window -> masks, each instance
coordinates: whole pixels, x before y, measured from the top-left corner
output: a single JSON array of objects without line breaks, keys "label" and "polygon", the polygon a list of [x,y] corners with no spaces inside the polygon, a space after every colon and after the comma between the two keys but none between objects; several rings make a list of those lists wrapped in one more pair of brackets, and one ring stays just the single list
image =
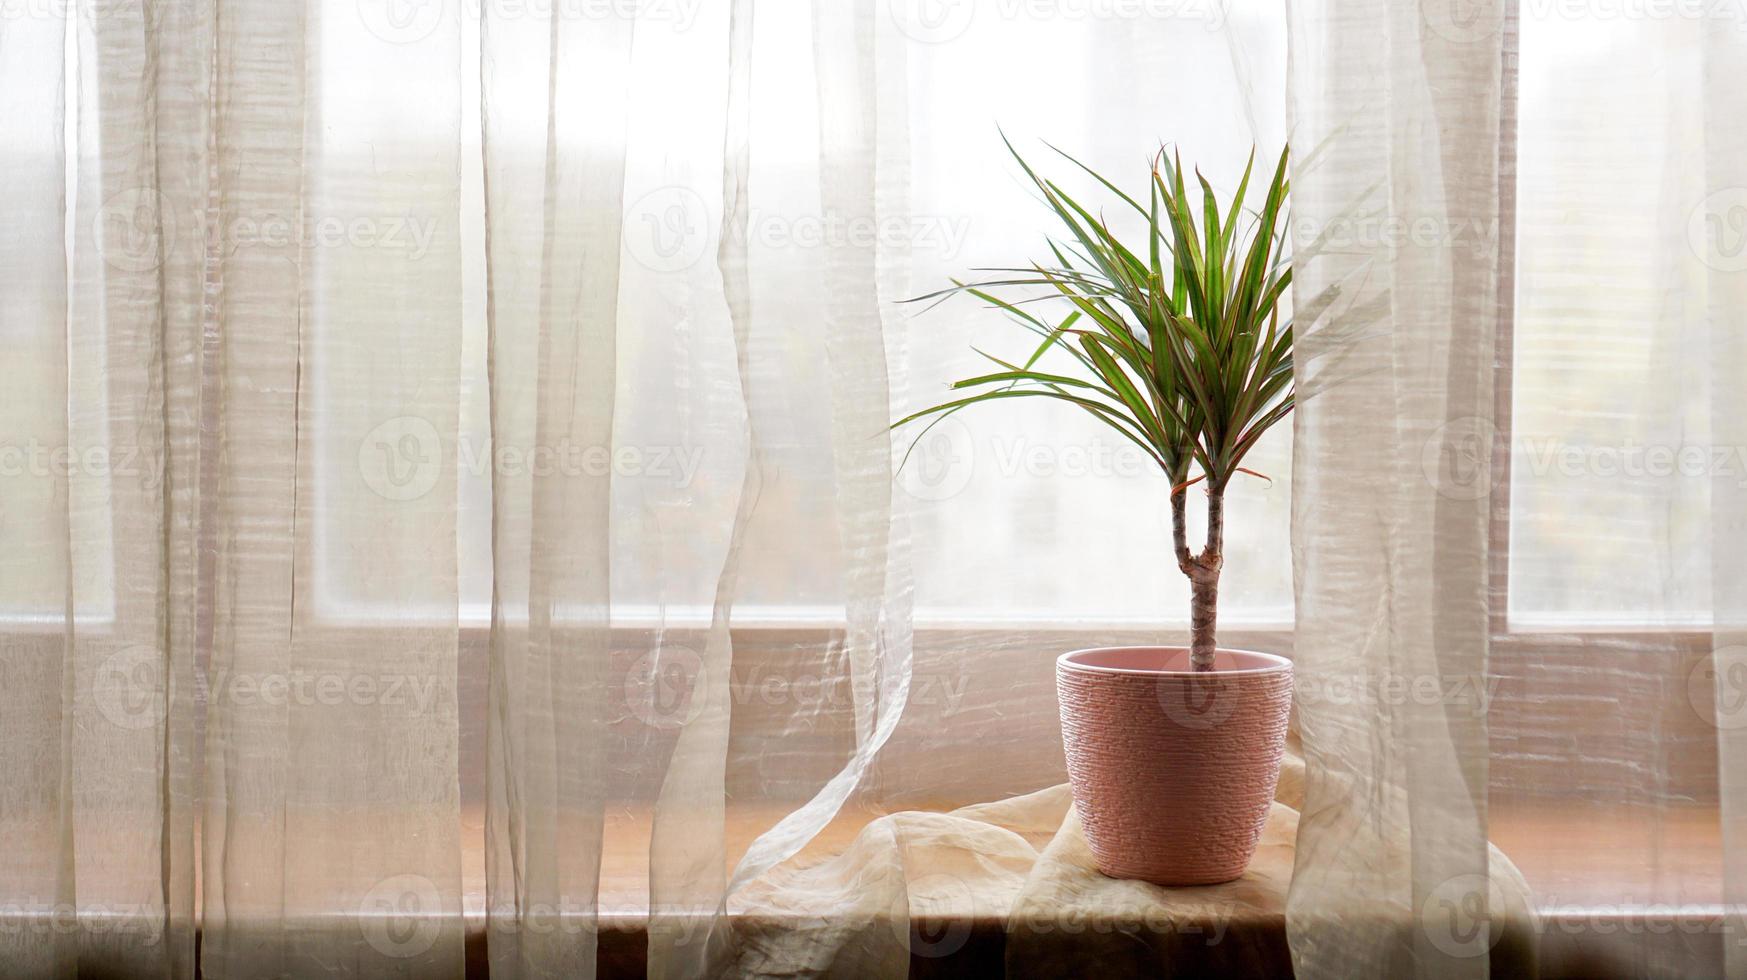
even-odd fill
[{"label": "window", "polygon": [[[73,613],[88,627],[114,619],[115,562],[112,479],[150,484],[156,448],[137,446],[122,427],[110,428],[104,359],[108,354],[102,309],[91,302],[70,307],[66,273],[95,278],[106,261],[127,272],[152,267],[157,260],[155,230],[139,219],[152,213],[151,202],[136,190],[105,194],[94,178],[82,188],[75,167],[65,165],[45,137],[60,127],[57,108],[30,97],[39,87],[21,84],[23,104],[1,103],[19,133],[43,133],[44,140],[0,146],[0,159],[21,189],[14,209],[43,209],[39,220],[20,220],[0,229],[0,259],[9,270],[6,316],[0,318],[0,339],[13,380],[0,392],[0,557],[0,629],[60,628],[65,620],[70,586]],[[58,23],[31,19],[12,28],[4,67],[22,79],[36,78],[64,52],[33,44],[40,37],[60,39]],[[60,150],[69,162],[94,144],[95,120],[84,115],[85,133],[77,123],[64,126]],[[33,240],[29,234],[58,220],[60,204],[50,190],[58,185],[66,194],[63,242]],[[69,30],[64,40],[66,93],[78,92],[77,38]],[[94,245],[99,241],[121,245],[100,255]],[[76,241],[83,266],[71,266]],[[61,399],[42,397],[59,390]],[[76,575],[66,578],[69,561]]]},{"label": "window", "polygon": [[[761,17],[755,78],[749,244],[753,295],[751,417],[763,454],[759,499],[743,543],[736,623],[819,625],[842,619],[835,483],[831,383],[815,366],[823,361],[821,272],[827,247],[873,241],[887,270],[885,299],[908,344],[892,358],[893,413],[923,401],[975,366],[969,345],[1011,354],[1029,337],[966,297],[924,314],[898,300],[1043,254],[1052,219],[1015,178],[998,126],[1054,173],[1098,197],[1040,142],[1047,139],[1137,187],[1147,178],[1149,147],[1166,138],[1207,153],[1198,163],[1227,185],[1235,182],[1257,127],[1266,158],[1280,139],[1279,105],[1241,102],[1241,88],[1281,83],[1234,79],[1219,98],[1195,106],[1164,89],[1133,96],[1094,60],[1153,67],[1164,57],[1223,68],[1243,55],[1283,72],[1284,29],[1263,12],[1190,8],[1162,21],[1127,18],[1117,9],[1055,15],[1033,4],[986,9],[950,39],[904,45],[913,119],[907,157],[891,164],[909,177],[904,213],[834,214],[823,208],[816,175],[819,141],[810,27],[805,16]],[[721,109],[674,77],[633,78],[618,307],[615,445],[576,448],[578,465],[613,469],[614,619],[628,623],[709,621],[746,453],[730,324],[715,259],[721,218]],[[1019,404],[955,416],[920,442],[894,492],[910,523],[919,625],[1023,626],[1048,623],[1149,628],[1187,624],[1188,588],[1170,556],[1167,483],[1125,442],[1062,407]],[[323,434],[315,485],[365,472],[392,496],[431,491],[421,460],[453,458],[461,503],[458,563],[463,623],[484,625],[491,601],[491,466],[506,464],[490,448],[477,70],[463,66],[460,239],[462,282],[460,439],[446,446],[434,426],[386,419],[380,429]],[[395,69],[396,49],[356,30],[348,0],[331,0],[321,47],[321,167],[383,169],[448,153],[437,145],[420,154],[394,141],[451,130],[453,120],[402,118],[396,102],[347,97]],[[1224,623],[1277,628],[1291,622],[1289,427],[1280,426],[1250,459],[1270,480],[1247,478],[1230,493]],[[358,508],[318,508],[316,538],[327,610],[342,618],[442,614],[408,609],[394,573],[346,551],[345,542],[381,515]],[[451,216],[388,211],[315,252],[316,295],[402,261],[445,261],[415,252],[434,234],[441,250]],[[652,10],[638,22],[636,66],[724,56],[713,34]],[[349,324],[316,310],[315,415],[351,424],[339,405],[322,409],[357,356]],[[1072,70],[1036,73],[1034,63],[1064,50],[1085,61]],[[461,58],[476,59],[476,21],[463,16]],[[897,434],[899,456],[919,429]],[[405,219],[400,252],[390,226]]]},{"label": "window", "polygon": [[[1510,453],[1509,622],[1523,629],[1707,628],[1711,600],[1709,498],[1712,477],[1747,478],[1741,447],[1714,447],[1710,438],[1705,289],[1692,253],[1707,248],[1702,214],[1694,225],[1669,220],[1702,198],[1703,168],[1670,158],[1667,146],[1702,145],[1700,109],[1681,98],[1683,54],[1697,24],[1685,18],[1524,18],[1516,244],[1517,296],[1508,437]],[[1609,106],[1665,105],[1659,130],[1645,131],[1641,113],[1609,111]]]}]

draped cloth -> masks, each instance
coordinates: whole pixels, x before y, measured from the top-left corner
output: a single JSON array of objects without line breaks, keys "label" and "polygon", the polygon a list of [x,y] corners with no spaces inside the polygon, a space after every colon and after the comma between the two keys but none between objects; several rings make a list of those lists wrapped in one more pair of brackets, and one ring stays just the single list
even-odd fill
[{"label": "draped cloth", "polygon": [[[1304,790],[1304,760],[1295,746],[1284,760],[1281,782],[1255,855],[1242,878],[1221,885],[1171,888],[1099,874],[1065,784],[995,803],[970,805],[947,813],[903,811],[873,820],[838,853],[809,855],[774,870],[748,888],[737,905],[732,927],[737,974],[904,975],[913,961],[921,972],[1042,978],[1074,974],[1094,962],[1109,976],[1140,977],[1183,973],[1213,976],[1283,976],[1294,971],[1284,922]],[[1490,875],[1499,885],[1494,922],[1498,941],[1490,950],[1490,968],[1501,976],[1535,976],[1536,926],[1528,887],[1508,857],[1494,847],[1489,853]],[[1404,916],[1390,924],[1405,935],[1417,926]],[[1379,862],[1405,863],[1408,854],[1399,850]]]},{"label": "draped cloth", "polygon": [[1559,974],[1741,976],[1739,561],[1742,546],[1739,385],[1742,355],[1741,125],[1719,121],[1740,102],[1743,35],[1735,11],[1697,6],[1620,19],[1601,7],[1421,0],[1407,4],[1312,0],[1289,12],[1297,363],[1293,513],[1298,709],[1308,773],[1286,924],[1299,976],[1483,977],[1504,937],[1498,910],[1510,901],[1488,843],[1505,845],[1536,891],[1541,961]]},{"label": "draped cloth", "polygon": [[[1744,976],[1747,619],[1744,361],[1747,37],[1722,6],[1623,20],[1565,5],[1376,0],[1080,5],[862,0],[485,4],[384,0],[88,0],[0,5],[0,779],[0,973],[185,977],[204,976],[461,976],[471,921],[483,921],[493,977],[592,974],[606,868],[640,868],[639,916],[654,977],[770,972],[892,975],[969,956],[1042,975],[1086,955],[1146,973],[1180,959],[1306,976],[1485,976],[1580,946],[1617,973]],[[1164,142],[1227,196],[1248,158],[1292,146],[1298,411],[1254,451],[1229,496],[1221,642],[1294,657],[1302,753],[1246,879],[1192,894],[1096,877],[1068,806],[1050,665],[1067,648],[1184,640],[1188,589],[1170,562],[1166,479],[1085,419],[1038,404],[956,415],[914,445],[887,427],[995,357],[1025,357],[1032,343],[976,302],[904,303],[979,270],[1045,257],[1048,221],[1001,138],[1087,202],[1102,191],[1052,144],[1138,191]],[[860,814],[877,814],[837,853],[815,843]]]}]

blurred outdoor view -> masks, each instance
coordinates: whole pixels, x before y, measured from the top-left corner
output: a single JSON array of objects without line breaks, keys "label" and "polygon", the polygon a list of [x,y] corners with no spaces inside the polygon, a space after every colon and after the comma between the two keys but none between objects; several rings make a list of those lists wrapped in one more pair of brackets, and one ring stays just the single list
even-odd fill
[{"label": "blurred outdoor view", "polygon": [[[824,270],[830,246],[872,244],[891,375],[890,419],[941,399],[947,383],[979,369],[973,345],[1003,358],[1025,357],[1032,337],[964,296],[934,308],[898,302],[990,268],[1042,260],[1054,219],[1027,189],[1000,136],[1088,202],[1111,202],[1045,144],[1048,140],[1139,193],[1158,144],[1171,143],[1228,195],[1253,144],[1270,161],[1284,139],[1285,25],[1267,3],[1181,4],[1166,18],[1042,15],[1036,5],[980,3],[956,22],[896,22],[882,36],[881,71],[900,63],[908,85],[880,90],[878,203],[844,214],[821,203],[819,113],[805,4],[758,19],[750,136],[750,378],[744,401],[718,257],[725,101],[653,71],[632,78],[617,342],[616,444],[641,453],[631,471],[614,473],[612,542],[615,615],[706,618],[722,571],[746,465],[750,422],[761,478],[741,552],[736,620],[784,622],[841,616],[847,551],[835,468],[844,446],[888,435],[836,426]],[[1522,23],[1517,300],[1511,367],[1510,618],[1525,629],[1701,623],[1709,610],[1708,496],[1711,478],[1747,479],[1743,447],[1709,446],[1704,293],[1695,241],[1724,230],[1690,222],[1703,174],[1664,147],[1698,145],[1703,119],[1677,99],[1694,20],[1577,21],[1527,15]],[[917,445],[894,490],[895,540],[909,549],[919,624],[1183,624],[1188,593],[1169,551],[1166,481],[1113,433],[1053,402],[974,406],[937,427]],[[461,194],[448,213],[410,217],[436,255],[458,248],[465,279],[457,476],[461,617],[481,622],[490,608],[491,546],[488,397],[477,71],[464,71],[459,116],[406,117],[376,72],[388,56],[415,57],[357,23],[351,0],[328,0],[322,47],[323,128],[310,147],[312,178],[371,165],[386,126],[405,140],[426,132],[461,138]],[[115,586],[102,547],[112,472],[77,466],[63,499],[30,454],[72,438],[81,450],[106,444],[97,371],[72,366],[71,417],[24,397],[52,386],[18,381],[0,395],[0,559],[0,619],[59,622],[64,583],[39,580],[29,556],[56,543],[42,515],[72,503],[78,611],[100,617]],[[1250,459],[1270,479],[1242,478],[1230,493],[1222,623],[1290,625],[1290,425],[1280,426]],[[638,24],[637,46],[692,52],[722,78],[724,12],[703,6],[683,22]],[[25,320],[59,314],[48,286],[0,323],[21,370],[62,371],[61,353]],[[316,500],[315,541],[342,541],[372,517],[343,473],[333,500]],[[330,596],[369,615],[372,584],[358,563],[325,566]],[[1465,230],[1474,261],[1490,261],[1500,228]],[[353,262],[342,248],[310,264],[317,283]],[[463,22],[459,57],[477,60],[477,24]],[[314,375],[310,418],[325,418],[326,388]],[[891,436],[895,462],[920,427]],[[350,465],[350,442],[319,458]],[[44,283],[58,283],[58,264],[43,262]]]},{"label": "blurred outdoor view", "polygon": [[1704,255],[1707,234],[1741,234],[1694,221],[1705,187],[1702,161],[1683,158],[1670,148],[1703,146],[1701,108],[1679,96],[1702,66],[1691,56],[1704,25],[1692,16],[1575,20],[1524,14],[1522,37],[1517,292],[1511,433],[1510,620],[1525,628],[1704,625],[1710,609],[1710,482],[1714,478],[1747,480],[1743,447],[1710,446]]}]

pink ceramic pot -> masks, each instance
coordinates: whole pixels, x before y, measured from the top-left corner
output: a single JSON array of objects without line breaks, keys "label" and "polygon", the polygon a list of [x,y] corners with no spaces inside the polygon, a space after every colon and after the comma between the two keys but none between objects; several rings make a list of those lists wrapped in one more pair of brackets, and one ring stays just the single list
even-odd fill
[{"label": "pink ceramic pot", "polygon": [[1075,802],[1087,840],[1102,872],[1113,877],[1139,879],[1165,885],[1197,885],[1229,881],[1242,875],[1257,845],[1273,799],[1286,737],[1292,690],[1292,664],[1282,656],[1218,649],[1213,671],[1192,671],[1186,647],[1112,647],[1073,651],[1057,659],[1057,683],[1067,764]]}]

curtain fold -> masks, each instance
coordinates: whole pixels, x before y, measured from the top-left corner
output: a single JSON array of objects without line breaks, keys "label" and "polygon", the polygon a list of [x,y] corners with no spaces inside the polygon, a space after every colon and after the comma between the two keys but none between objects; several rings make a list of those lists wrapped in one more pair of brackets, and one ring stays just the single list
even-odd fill
[{"label": "curtain fold", "polygon": [[150,2],[96,17],[7,17],[0,27],[6,157],[20,179],[4,207],[4,330],[9,378],[0,408],[6,451],[0,543],[5,552],[6,624],[0,631],[6,788],[0,796],[6,846],[4,962],[15,976],[71,976],[81,972],[186,975],[194,958],[193,817],[195,781],[194,501],[198,424],[206,85],[203,11]]},{"label": "curtain fold", "polygon": [[[1719,15],[1701,23],[1700,78],[1704,94],[1704,195],[1691,218],[1703,232],[1698,256],[1706,267],[1711,439],[1716,447],[1747,447],[1747,391],[1739,382],[1747,362],[1747,128],[1739,123],[1747,117],[1747,40],[1738,21]],[[1747,576],[1742,576],[1740,557],[1747,546],[1747,474],[1719,468],[1710,481],[1712,533],[1711,566],[1713,625],[1710,662],[1698,674],[1710,682],[1711,700],[1706,706],[1702,681],[1698,686],[1699,712],[1715,719],[1720,822],[1723,971],[1730,978],[1747,977],[1747,776]]]},{"label": "curtain fold", "polygon": [[[842,632],[834,629],[819,685],[842,694],[823,705],[798,704],[781,712],[783,728],[831,726],[849,743],[812,766],[823,771],[834,757],[841,766],[752,841],[735,861],[718,911],[728,911],[734,894],[798,852],[839,815],[899,722],[911,686],[911,587],[906,518],[894,499],[894,462],[884,433],[892,413],[891,364],[901,362],[903,349],[891,305],[903,297],[903,261],[872,241],[828,240],[815,269],[824,298],[816,313],[824,337],[812,364],[829,386],[830,433],[822,444],[804,445],[803,451],[830,465],[829,502],[836,512],[840,581]],[[901,216],[906,171],[905,142],[890,128],[903,117],[890,109],[904,74],[901,45],[873,2],[813,3],[811,49],[818,119],[817,201],[796,202],[807,212],[872,224]],[[734,11],[730,108],[743,114],[730,120],[722,245],[718,255],[737,328],[742,383],[749,398],[758,379],[750,363],[753,273],[767,281],[794,264],[794,257],[773,251],[753,257],[747,239],[751,200],[750,155],[742,156],[750,114],[744,90],[755,45],[752,4]],[[689,962],[674,975],[748,971],[804,961],[815,945],[810,936],[751,942],[718,917],[710,932],[704,959]],[[901,971],[905,934],[876,926],[863,908],[832,928],[855,937],[847,962]],[[745,725],[727,744],[729,779],[771,784],[766,757],[773,743]],[[754,427],[748,476],[736,525],[736,546],[754,514],[767,458]],[[724,574],[714,625],[723,643],[731,644],[727,627],[737,589],[738,567]]]},{"label": "curtain fold", "polygon": [[[897,298],[881,275],[879,243],[830,237],[815,243],[754,240],[754,216],[768,237],[773,215],[797,226],[810,220],[873,223],[891,214],[906,162],[878,137],[880,80],[893,81],[891,25],[870,3],[814,5],[778,36],[774,20],[758,21],[753,4],[735,4],[723,35],[726,54],[721,185],[695,191],[720,218],[716,265],[734,347],[719,371],[738,391],[745,428],[732,443],[746,446],[735,513],[690,694],[697,705],[684,720],[656,802],[651,849],[651,973],[664,976],[734,973],[760,955],[786,960],[782,946],[748,941],[726,917],[744,886],[797,852],[838,815],[898,722],[909,682],[908,572],[902,519],[894,521],[891,455],[883,434],[891,416],[887,305]],[[736,649],[729,622],[746,602],[745,567],[770,561],[783,545],[759,527],[773,517],[766,481],[784,465],[808,473],[810,486],[770,488],[789,500],[833,513],[835,538],[812,542],[833,569],[825,598],[832,626],[822,637],[797,639],[775,663],[747,658]],[[817,143],[782,138],[777,129],[803,104],[794,98],[753,100],[762,75],[816,88]],[[771,705],[747,718],[744,675],[772,668],[829,696]],[[773,408],[794,397],[795,370],[822,380],[827,391],[806,394],[820,421],[803,433],[772,438]],[[791,749],[796,772],[772,764],[785,736],[809,731],[826,738]],[[903,954],[888,928],[874,934],[888,965]],[[797,276],[816,282],[817,293],[793,290]],[[811,22],[811,41],[791,33]]]},{"label": "curtain fold", "polygon": [[1521,916],[1504,902],[1519,874],[1535,895],[1529,938],[1552,975],[1739,976],[1739,648],[1741,270],[1739,23],[1725,10],[1680,7],[1621,20],[1600,9],[1422,2],[1400,7],[1346,3],[1294,5],[1291,16],[1296,308],[1318,313],[1299,326],[1294,521],[1300,721],[1310,773],[1287,923],[1300,975],[1484,976],[1517,935]]},{"label": "curtain fold", "polygon": [[1310,772],[1288,919],[1297,970],[1306,976],[1486,974],[1486,962],[1427,930],[1406,927],[1448,902],[1471,902],[1487,890],[1487,724],[1477,701],[1454,699],[1363,707],[1323,703],[1316,695],[1356,678],[1369,685],[1386,676],[1436,682],[1440,690],[1480,692],[1489,665],[1488,500],[1460,482],[1471,475],[1459,466],[1492,431],[1494,346],[1501,304],[1499,270],[1444,245],[1393,247],[1390,236],[1354,233],[1425,218],[1444,228],[1459,223],[1491,224],[1500,213],[1500,164],[1514,134],[1503,132],[1505,5],[1474,7],[1475,40],[1429,30],[1443,4],[1294,4],[1291,22],[1295,310],[1320,312],[1316,321],[1296,323],[1299,406],[1295,414],[1293,540],[1297,590],[1298,713]]},{"label": "curtain fold", "polygon": [[[1104,523],[1083,518],[1158,489],[1078,481],[1057,509],[1041,475],[1012,472],[1005,426],[978,427],[980,477],[904,474],[888,422],[933,393],[979,312],[915,323],[905,299],[971,267],[1014,261],[1014,242],[1037,225],[1015,188],[975,176],[1009,167],[997,130],[957,124],[967,111],[999,118],[1019,140],[1083,140],[1094,163],[1143,162],[1153,136],[1203,140],[1209,160],[1241,161],[1251,134],[1279,140],[1265,53],[1279,32],[1247,14],[1261,68],[1211,20],[1072,17],[984,8],[940,23],[884,3],[553,5],[156,0],[141,5],[75,4],[70,17],[0,17],[8,170],[19,183],[3,204],[7,436],[69,456],[130,453],[138,468],[0,469],[5,758],[6,894],[23,924],[60,914],[73,928],[0,934],[8,973],[193,975],[196,908],[204,975],[457,975],[480,938],[494,976],[587,976],[629,929],[647,925],[651,974],[741,973],[790,963],[902,973],[916,942],[931,956],[953,945],[911,930],[911,915],[956,892],[948,875],[910,888],[932,853],[894,835],[871,839],[877,901],[855,872],[817,885],[835,917],[771,936],[736,914],[814,841],[908,804],[946,807],[1053,786],[1061,779],[1047,657],[1062,645],[1160,619],[1153,572],[1112,600],[1113,571],[1070,543]],[[1098,72],[1185,72],[1189,63],[1230,66],[1237,83],[1207,110]],[[1019,427],[1052,457],[1102,451],[1073,419],[1029,417]],[[1069,85],[1020,70],[1010,46],[1045,54],[1063,33],[1077,74]],[[1025,565],[1007,525],[1040,529],[1063,570]],[[1071,586],[1091,625],[1068,640],[1044,620]],[[1233,552],[1270,575],[1259,608],[1282,597],[1284,576],[1256,537]],[[928,670],[916,677],[917,604],[929,605]],[[973,62],[1023,87],[1011,95],[962,67]],[[1281,517],[1282,495],[1245,498]]]},{"label": "curtain fold", "polygon": [[[223,515],[214,517],[213,643],[209,674],[222,687],[230,672],[266,675],[283,671],[285,642],[291,634],[294,502],[284,489],[295,484],[296,451],[295,398],[297,390],[301,255],[272,254],[253,249],[222,257],[215,307],[217,323],[246,322],[252,329],[224,335],[217,369],[223,409],[218,416],[221,461],[214,485],[223,503]],[[203,968],[214,973],[283,971],[288,965],[280,923],[289,910],[281,880],[286,857],[279,829],[287,776],[286,705],[243,712],[208,696],[206,802],[203,818]],[[213,189],[215,221],[248,210],[300,217],[305,134],[303,111],[307,7],[285,6],[268,13],[245,3],[218,9],[215,77],[219,91],[234,93],[214,109],[216,173],[233,175]],[[234,822],[245,829],[233,838],[228,831]],[[258,932],[245,938],[244,927],[251,921]]]},{"label": "curtain fold", "polygon": [[[9,520],[0,525],[0,565],[9,584],[35,580],[27,595],[32,628],[12,628],[0,635],[0,715],[7,736],[0,739],[0,763],[11,776],[0,783],[0,818],[13,845],[0,852],[8,909],[3,961],[22,977],[75,976],[80,957],[76,930],[44,936],[27,931],[26,915],[77,908],[71,840],[71,746],[74,664],[70,640],[73,631],[70,479],[48,473],[26,482],[13,466],[3,481]],[[52,447],[68,444],[68,270],[66,256],[66,105],[79,97],[66,89],[68,24],[58,19],[0,24],[0,44],[24,53],[0,59],[0,139],[18,155],[12,171],[16,191],[0,199],[0,259],[12,273],[0,281],[0,315],[15,380],[0,397],[5,430]]]},{"label": "curtain fold", "polygon": [[[900,301],[1043,253],[1047,213],[1028,199],[1001,137],[1087,201],[1102,192],[1045,142],[1135,186],[1158,142],[1172,142],[1226,194],[1247,155],[1293,145],[1299,414],[1251,459],[1274,478],[1233,488],[1225,642],[1295,655],[1306,772],[1285,928],[1301,976],[1480,976],[1523,958],[1645,975],[1745,975],[1747,594],[1738,566],[1747,533],[1747,340],[1747,36],[1720,11],[1678,11],[1633,24],[1496,0],[1309,0],[1281,13],[1241,2],[1144,17],[1000,3],[404,4],[384,0],[92,2],[65,16],[0,16],[0,345],[0,968],[7,976],[194,975],[210,976],[461,976],[480,941],[494,977],[588,977],[643,928],[653,976],[942,970],[989,937],[925,920],[968,894],[980,918],[1022,928],[1085,868],[1066,809],[1050,661],[1071,647],[1178,639],[1187,609],[1167,554],[1163,481],[1085,422],[1036,407],[958,414],[912,446],[887,428],[989,352],[1022,358],[1033,346],[977,304]],[[1665,473],[1604,463],[1691,447],[1707,462]]]},{"label": "curtain fold", "polygon": [[[624,18],[586,25],[550,18],[517,17],[495,6],[482,13],[481,48],[491,459],[550,459],[612,445],[627,74],[635,25]],[[493,977],[588,977],[595,971],[597,898],[608,773],[606,686],[610,648],[610,474],[559,466],[492,466],[492,581],[486,834],[487,940]]]},{"label": "curtain fold", "polygon": [[[631,589],[655,606],[625,700],[645,729],[632,749],[648,782],[635,799],[647,813],[647,969],[652,977],[700,976],[714,961],[712,935],[725,903],[730,847],[727,837],[727,757],[733,709],[730,692],[733,649],[729,626],[747,511],[756,504],[755,446],[737,329],[720,268],[709,260],[723,226],[727,134],[732,128],[735,31],[744,31],[746,11],[721,7],[703,12],[689,28],[667,21],[644,26],[633,77],[644,81],[634,105],[625,245],[633,261],[620,287],[631,298],[626,325],[638,334],[633,356],[636,381],[670,392],[671,408],[630,413],[615,433],[617,441],[702,449],[698,484],[683,486],[641,478],[623,481],[614,498],[620,513],[637,513],[642,527],[613,539],[618,554],[661,551],[659,570],[670,579]],[[687,63],[690,86],[669,75],[669,65]]]},{"label": "curtain fold", "polygon": [[[457,714],[457,477],[461,339],[459,192],[459,22],[451,13],[412,41],[370,24],[357,12],[320,6],[226,2],[217,8],[214,273],[218,324],[217,493],[206,505],[214,526],[213,617],[207,731],[208,792],[203,837],[203,967],[208,975],[460,975],[462,950]],[[343,97],[355,80],[341,67],[362,62],[401,85],[444,95],[397,106]]]}]

